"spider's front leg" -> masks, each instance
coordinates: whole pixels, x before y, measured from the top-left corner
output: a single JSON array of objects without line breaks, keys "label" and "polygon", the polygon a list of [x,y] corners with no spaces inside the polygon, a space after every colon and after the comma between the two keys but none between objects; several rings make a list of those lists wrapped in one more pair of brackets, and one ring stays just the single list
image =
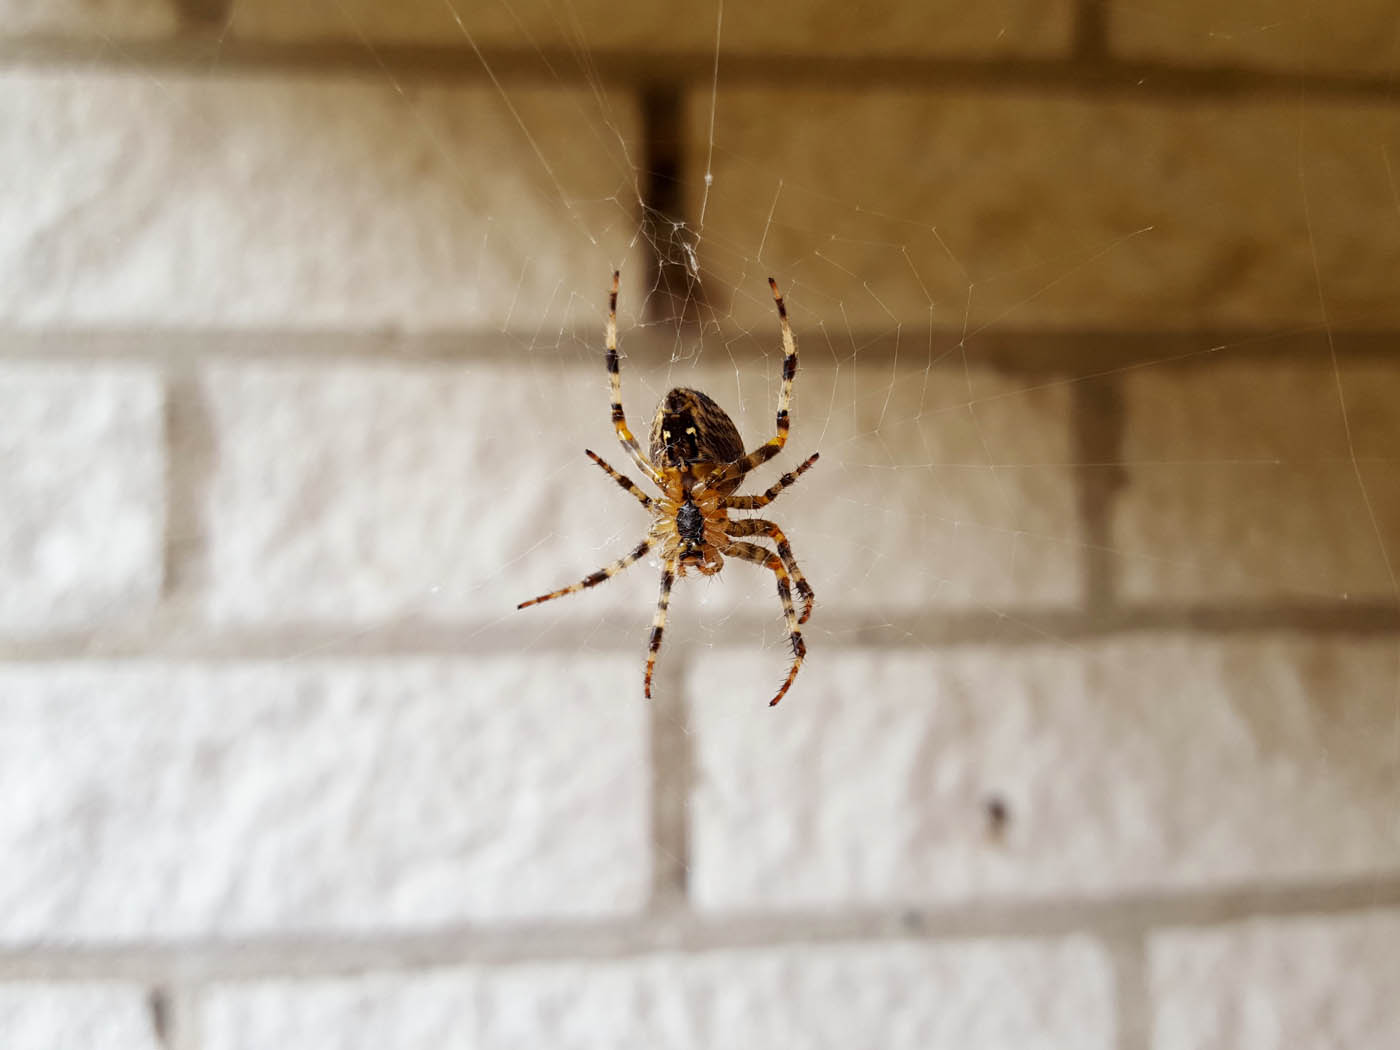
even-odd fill
[{"label": "spider's front leg", "polygon": [[616,307],[620,275],[619,271],[613,271],[609,301],[609,310],[606,331],[606,363],[609,376],[611,396],[611,418],[621,444],[641,470],[654,482],[661,485],[661,478],[657,470],[644,456],[638,442],[627,424],[621,398],[620,365],[617,342]]},{"label": "spider's front leg", "polygon": [[517,609],[521,609],[571,594],[598,585],[642,558],[653,547],[653,542],[649,537],[625,556],[586,577],[579,582],[518,604]]},{"label": "spider's front leg", "polygon": [[790,688],[802,664],[806,651],[792,600],[788,574],[782,560],[776,555],[755,544],[736,540],[725,549],[724,554],[759,564],[773,572],[777,580],[778,593],[783,606],[793,652],[793,662],[787,677],[769,706],[776,705]]}]

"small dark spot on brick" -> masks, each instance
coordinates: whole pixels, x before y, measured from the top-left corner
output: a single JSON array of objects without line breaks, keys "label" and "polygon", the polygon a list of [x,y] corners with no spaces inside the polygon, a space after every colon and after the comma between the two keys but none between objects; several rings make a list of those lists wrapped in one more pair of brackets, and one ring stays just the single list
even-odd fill
[{"label": "small dark spot on brick", "polygon": [[1004,799],[997,795],[987,796],[983,803],[984,816],[988,833],[995,838],[1000,838],[1004,835],[1010,820],[1010,810]]}]

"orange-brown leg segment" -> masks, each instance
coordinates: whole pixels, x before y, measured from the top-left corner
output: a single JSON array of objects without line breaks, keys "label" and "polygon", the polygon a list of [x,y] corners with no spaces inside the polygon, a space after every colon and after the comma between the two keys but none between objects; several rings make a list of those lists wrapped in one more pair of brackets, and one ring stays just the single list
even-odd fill
[{"label": "orange-brown leg segment", "polygon": [[621,487],[630,493],[641,502],[644,507],[651,508],[653,501],[629,478],[619,473],[600,457],[591,450],[585,449],[586,454]]},{"label": "orange-brown leg segment", "polygon": [[790,688],[802,664],[806,651],[793,605],[787,570],[778,556],[753,543],[737,541],[728,545],[723,552],[726,556],[731,556],[759,564],[773,572],[777,580],[778,593],[783,605],[793,653],[793,662],[787,677],[775,696],[770,702],[770,706],[776,705]]},{"label": "orange-brown leg segment", "polygon": [[801,571],[785,535],[776,524],[765,519],[754,518],[728,521],[726,525],[726,532],[731,536],[765,536],[774,540],[778,554],[804,604],[804,610],[797,623],[805,624],[810,617],[815,599],[814,593]]},{"label": "orange-brown leg segment", "polygon": [[772,502],[785,489],[792,484],[818,460],[820,453],[814,453],[795,469],[781,476],[778,481],[763,493],[758,495],[726,496],[721,498],[721,506],[729,509],[744,510],[752,510],[761,508]]},{"label": "orange-brown leg segment", "polygon": [[657,484],[661,484],[659,474],[643,454],[637,440],[628,427],[621,401],[620,366],[617,344],[616,307],[619,283],[619,272],[614,270],[609,300],[609,309],[606,333],[606,360],[611,392],[611,418],[621,444],[644,474]]},{"label": "orange-brown leg segment", "polygon": [[647,699],[651,699],[651,686],[656,659],[661,645],[666,620],[670,594],[675,577],[671,564],[667,564],[662,575],[660,593],[649,643],[649,648],[644,679],[644,694]]},{"label": "orange-brown leg segment", "polygon": [[790,427],[789,412],[793,379],[797,369],[797,350],[784,303],[775,280],[770,277],[769,282],[779,315],[784,353],[783,371],[776,420],[776,435],[763,445],[709,477],[701,488],[710,488],[742,476],[777,455],[785,445]]},{"label": "orange-brown leg segment", "polygon": [[550,600],[568,595],[599,584],[610,578],[643,557],[651,549],[652,543],[649,539],[639,544],[633,551],[609,565],[593,573],[577,583],[521,603],[516,608],[521,609]]}]

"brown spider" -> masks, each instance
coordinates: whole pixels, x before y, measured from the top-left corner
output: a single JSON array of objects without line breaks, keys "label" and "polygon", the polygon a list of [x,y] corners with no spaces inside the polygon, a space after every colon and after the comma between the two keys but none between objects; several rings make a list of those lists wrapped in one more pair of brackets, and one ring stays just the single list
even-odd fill
[{"label": "brown spider", "polygon": [[[753,510],[767,505],[819,459],[816,452],[760,495],[732,495],[747,473],[779,454],[788,438],[791,389],[798,356],[782,296],[773,278],[768,279],[778,311],[785,354],[774,437],[747,455],[734,421],[711,398],[696,389],[674,388],[663,397],[652,423],[648,460],[627,425],[621,400],[616,314],[619,274],[614,271],[609,302],[606,361],[611,383],[612,419],[621,444],[644,474],[661,489],[662,496],[652,498],[590,450],[585,453],[653,515],[647,537],[632,552],[572,585],[519,604],[518,609],[571,594],[607,580],[655,549],[662,563],[661,589],[650,639],[644,682],[645,697],[650,698],[653,672],[666,621],[670,593],[676,575],[684,576],[689,565],[705,576],[720,572],[726,555],[759,564],[775,573],[794,658],[786,679],[769,705],[776,705],[793,683],[807,651],[798,626],[809,619],[815,595],[800,571],[784,533],[773,522],[762,519],[729,520],[727,510]],[[776,554],[753,542],[736,541],[734,537],[768,537],[776,543]],[[793,584],[805,603],[801,618],[796,617],[791,594]]]}]

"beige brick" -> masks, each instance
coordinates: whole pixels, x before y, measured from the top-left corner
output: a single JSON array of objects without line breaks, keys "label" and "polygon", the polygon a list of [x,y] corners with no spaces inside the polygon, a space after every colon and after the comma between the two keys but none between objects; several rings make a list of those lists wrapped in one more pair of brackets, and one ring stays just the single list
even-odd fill
[{"label": "beige brick", "polygon": [[51,984],[23,981],[0,983],[0,1026],[6,1050],[157,1050],[162,1045],[154,1031],[143,988],[115,982],[94,982]]},{"label": "beige brick", "polygon": [[[970,349],[982,328],[1083,327],[1190,329],[1205,326],[1277,327],[1320,323],[1319,277],[1332,323],[1379,327],[1398,323],[1400,306],[1388,276],[1400,270],[1400,220],[1381,144],[1400,136],[1400,113],[1388,106],[1248,101],[1146,102],[1005,94],[733,90],[721,88],[714,137],[716,146],[699,258],[714,306],[750,325],[767,310],[760,296],[728,292],[737,275],[777,273],[791,296],[835,332],[884,333],[929,322],[968,334]],[[710,105],[708,93],[696,92],[691,100],[690,214],[701,213]]]},{"label": "beige brick", "polygon": [[[239,37],[316,38],[467,45],[467,34],[481,47],[585,48],[595,65],[604,65],[608,53],[626,49],[668,53],[712,53],[716,43],[716,8],[696,7],[681,17],[664,5],[607,3],[603,0],[580,0],[563,8],[549,3],[503,4],[443,3],[439,0],[412,0],[391,5],[371,0],[313,0],[295,5],[273,0],[242,0],[235,9],[232,28]],[[856,8],[836,0],[822,0],[779,11],[755,5],[729,4],[724,9],[719,41],[723,54],[901,55],[1044,53],[1064,49],[1069,40],[1073,9],[1068,0],[1011,0],[992,6],[969,6],[944,0],[922,4]]]},{"label": "beige brick", "polygon": [[646,901],[650,883],[646,709],[630,697],[636,671],[631,661],[576,654],[567,660],[549,657],[342,664],[286,662],[224,668],[194,665],[11,666],[0,671],[0,852],[0,939],[11,944],[348,931],[401,931],[466,922],[591,917],[632,913]]},{"label": "beige brick", "polygon": [[1357,404],[1348,410],[1358,457],[1367,457],[1361,488],[1352,460],[1337,382],[1323,345],[1313,363],[1230,362],[1222,350],[1220,364],[1180,370],[1153,368],[1129,372],[1123,380],[1127,422],[1123,455],[1130,477],[1116,504],[1113,563],[1126,595],[1135,599],[1260,598],[1379,598],[1396,594],[1385,561],[1400,553],[1400,493],[1386,464],[1368,459],[1393,453],[1400,437],[1393,413],[1379,402],[1400,394],[1400,369],[1372,364],[1356,374],[1342,387]]},{"label": "beige brick", "polygon": [[1321,5],[1301,0],[1239,0],[1225,5],[1204,0],[1135,0],[1131,3],[1114,3],[1109,20],[1111,46],[1128,58],[1166,61],[1176,65],[1227,65],[1349,75],[1394,76],[1399,56],[1395,5],[1389,0],[1349,0]]},{"label": "beige brick", "polygon": [[[374,621],[400,615],[444,619],[512,615],[517,602],[579,579],[632,549],[646,534],[648,515],[581,456],[589,446],[641,481],[618,446],[608,418],[605,371],[595,347],[567,359],[541,354],[529,365],[279,367],[249,366],[213,368],[204,386],[218,460],[205,504],[210,615],[219,622]],[[914,355],[915,365],[805,366],[799,377],[794,431],[782,470],[820,449],[824,459],[766,512],[788,532],[823,604],[842,613],[1069,601],[1076,595],[1079,556],[1069,475],[1064,387],[1029,389],[993,372],[934,369]],[[741,367],[625,367],[624,396],[635,429],[645,433],[656,401],[668,386],[699,384],[730,409],[752,446],[771,436],[781,358],[771,346],[767,356]],[[678,623],[693,619],[697,602],[721,619],[743,606],[780,621],[772,576],[757,566],[734,564],[718,579],[687,578],[677,593]],[[639,632],[650,619],[659,574],[646,561],[590,593],[519,615],[547,626],[556,617],[596,619],[602,611],[633,614]],[[754,476],[745,491],[761,492],[779,473],[773,466]]]},{"label": "beige brick", "polygon": [[0,0],[0,37],[20,37],[28,35],[64,36],[101,44],[122,39],[149,37],[171,33],[176,28],[177,5],[169,0]]},{"label": "beige brick", "polygon": [[150,615],[162,586],[165,509],[164,399],[160,380],[148,369],[115,367],[38,367],[11,363],[0,371],[0,588],[0,631],[15,637],[78,629]]},{"label": "beige brick", "polygon": [[971,942],[942,946],[894,943],[655,955],[617,961],[519,965],[496,971],[474,969],[355,979],[217,985],[208,995],[201,1025],[208,1050],[249,1050],[276,1045],[345,1050],[410,1050],[451,1045],[493,1050],[545,1046],[568,1050],[645,1047],[694,1048],[784,1047],[799,1050],[877,1046],[891,1050],[989,1050],[999,1048],[1106,1050],[1113,1045],[1112,974],[1101,950],[1078,938],[1049,943]]},{"label": "beige brick", "polygon": [[148,75],[19,71],[0,78],[0,156],[6,157],[15,190],[0,197],[0,273],[0,322],[22,326],[108,324],[430,329],[456,325],[518,326],[548,342],[574,321],[576,309],[593,324],[597,289],[632,254],[633,176],[613,133],[635,140],[635,116],[624,99],[600,115],[590,94],[556,88],[512,90],[513,115],[490,86],[410,87],[401,95],[389,78]]},{"label": "beige brick", "polygon": [[1164,931],[1150,937],[1150,981],[1155,1013],[1153,1050],[1290,1050],[1327,1047],[1331,1050],[1389,1050],[1400,1041],[1400,912],[1378,910],[1366,913],[1250,922],[1209,929]]},{"label": "beige brick", "polygon": [[[1055,896],[1099,898],[1116,894],[1363,877],[1400,871],[1400,763],[1395,750],[1397,667],[1395,642],[1314,642],[1283,636],[1228,642],[1173,637],[1096,643],[950,648],[935,653],[824,651],[818,638],[790,695],[775,709],[764,708],[767,689],[787,664],[782,644],[765,653],[716,651],[694,667],[688,681],[697,754],[691,866],[692,897],[704,911],[933,904]],[[992,827],[986,808],[995,799],[1006,808],[1004,828]]]}]

